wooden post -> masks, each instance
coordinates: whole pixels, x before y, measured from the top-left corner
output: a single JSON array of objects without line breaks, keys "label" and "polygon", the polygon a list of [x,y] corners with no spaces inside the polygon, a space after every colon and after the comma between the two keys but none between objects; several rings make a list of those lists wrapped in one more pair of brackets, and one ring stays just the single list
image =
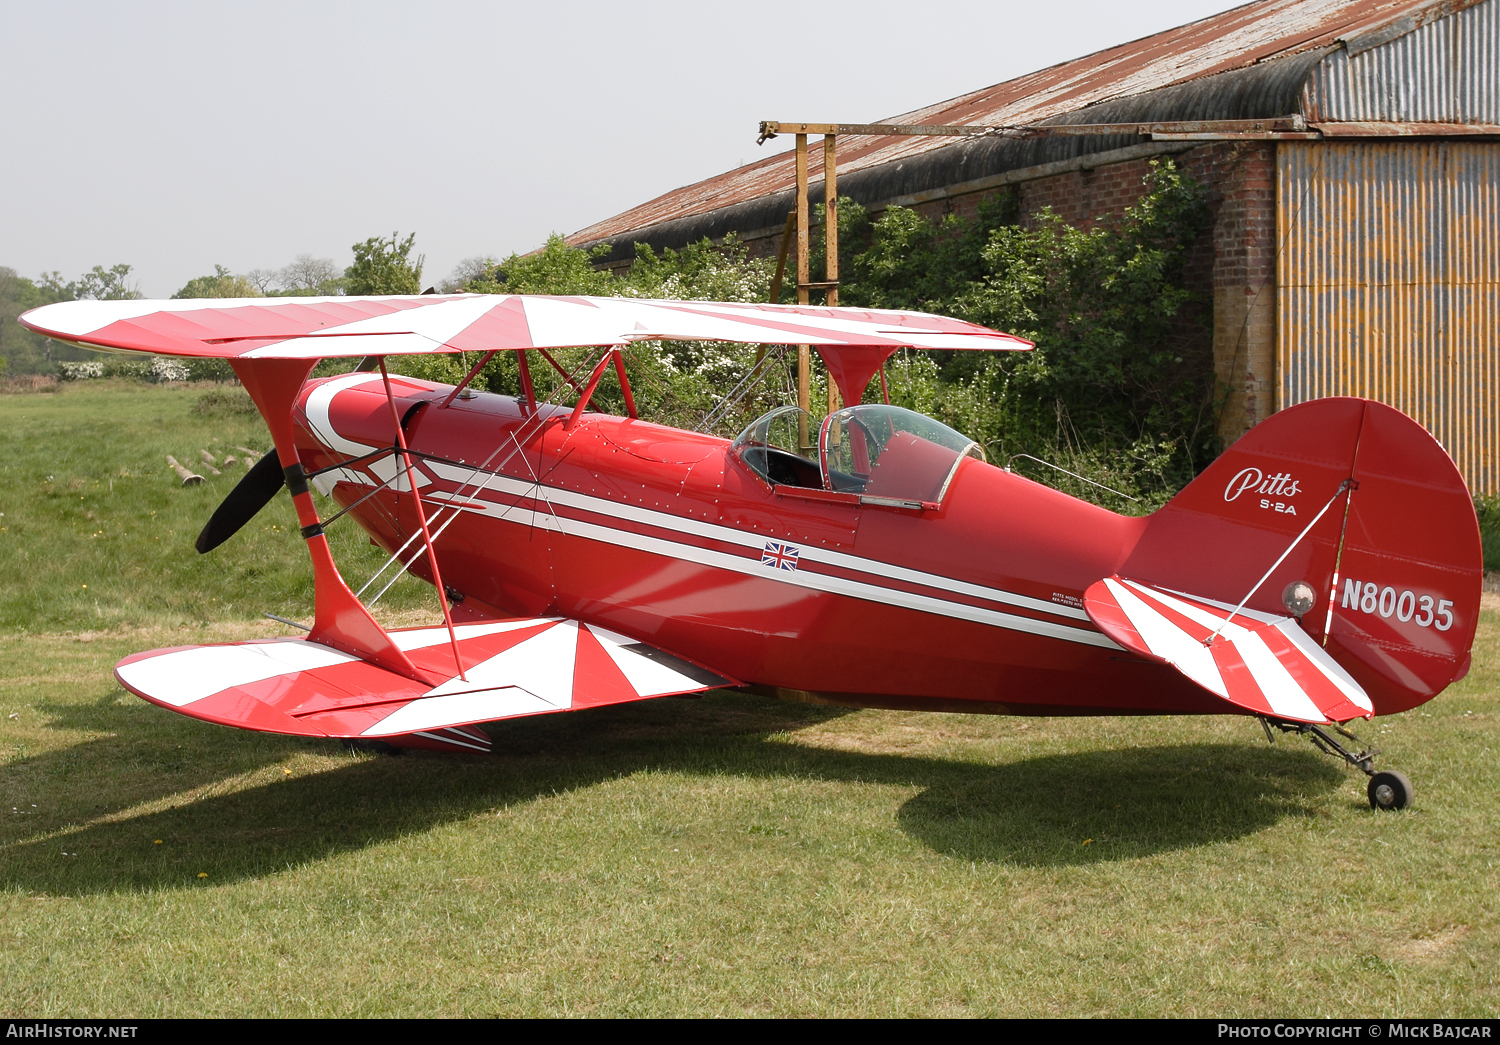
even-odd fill
[{"label": "wooden post", "polygon": [[[824,134],[825,219],[825,280],[830,284],[826,291],[826,305],[837,307],[839,301],[838,283],[839,275],[836,154],[836,135]],[[827,407],[829,415],[836,412],[841,406],[839,391],[830,373],[827,385]]]},{"label": "wooden post", "polygon": [[778,303],[784,279],[787,258],[792,238],[796,229],[797,212],[793,210],[788,212],[778,253],[776,273],[770,286],[768,302],[773,304]]},{"label": "wooden post", "polygon": [[826,280],[830,285],[826,292],[826,303],[830,306],[838,306],[839,255],[837,205],[837,184],[835,134],[824,135],[825,217]]},{"label": "wooden post", "polygon": [[[795,160],[796,182],[797,254],[797,304],[809,304],[808,285],[810,279],[807,134],[797,134]],[[811,449],[808,416],[810,409],[810,372],[811,368],[810,345],[798,345],[798,405],[803,412],[799,417],[799,448],[803,456],[809,456]]]},{"label": "wooden post", "polygon": [[[788,212],[778,254],[776,272],[769,289],[768,302],[774,304],[778,303],[785,273],[786,263],[796,220],[796,210]],[[757,347],[754,364],[758,368],[763,360],[768,349],[767,345],[763,344]]]}]

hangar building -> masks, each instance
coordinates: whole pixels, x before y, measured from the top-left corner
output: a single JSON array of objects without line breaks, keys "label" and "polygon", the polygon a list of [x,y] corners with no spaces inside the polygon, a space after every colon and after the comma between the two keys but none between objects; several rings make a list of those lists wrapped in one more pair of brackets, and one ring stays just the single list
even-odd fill
[{"label": "hangar building", "polygon": [[[1234,10],[888,119],[882,123],[1003,126],[1203,121],[1204,126],[1161,133],[1111,133],[1030,138],[983,136],[964,138],[852,135],[839,137],[838,190],[875,213],[897,204],[929,214],[972,214],[984,196],[1014,186],[1024,219],[1046,205],[1076,225],[1119,213],[1137,198],[1150,159],[1169,155],[1207,187],[1213,212],[1211,243],[1200,243],[1190,280],[1213,304],[1213,364],[1228,393],[1219,430],[1230,441],[1276,409],[1321,396],[1355,394],[1382,400],[1416,417],[1442,440],[1477,494],[1500,495],[1500,64],[1500,0],[1259,0]],[[606,264],[628,265],[636,241],[660,249],[735,233],[757,254],[775,253],[794,197],[793,153],[785,152],[673,191],[580,231],[567,239],[574,246],[612,245]],[[821,150],[814,149],[812,201],[821,201]],[[1245,130],[1245,120],[1276,121],[1263,129]],[[793,116],[837,121],[838,113]]]}]

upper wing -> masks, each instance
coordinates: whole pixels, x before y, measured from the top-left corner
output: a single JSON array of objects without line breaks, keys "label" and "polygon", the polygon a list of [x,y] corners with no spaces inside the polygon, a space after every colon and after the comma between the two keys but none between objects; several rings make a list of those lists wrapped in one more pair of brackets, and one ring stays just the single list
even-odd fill
[{"label": "upper wing", "polygon": [[715,340],[754,344],[805,344],[828,347],[1026,350],[1031,342],[967,322],[915,312],[758,304],[604,298],[461,294],[444,296],[206,299],[60,302],[26,312],[19,321],[33,331],[83,347],[188,356],[257,359],[306,359],[489,350],[621,345],[641,340]]},{"label": "upper wing", "polygon": [[1134,652],[1171,665],[1197,684],[1229,702],[1258,714],[1290,721],[1317,723],[1340,722],[1373,714],[1373,705],[1361,686],[1290,618],[1242,609],[1229,621],[1233,607],[1208,599],[1170,592],[1118,576],[1095,582],[1085,593],[1085,612],[1107,635]]},{"label": "upper wing", "polygon": [[436,686],[424,685],[321,643],[302,639],[280,639],[156,650],[127,657],[117,665],[115,675],[126,688],[149,701],[207,721],[272,733],[341,738],[423,738],[462,748],[488,750],[489,741],[481,731],[461,729],[467,724],[701,691],[740,683],[609,630],[559,617],[492,621],[455,627],[466,678],[457,677],[447,628],[398,629],[388,634],[418,667],[448,680]]}]

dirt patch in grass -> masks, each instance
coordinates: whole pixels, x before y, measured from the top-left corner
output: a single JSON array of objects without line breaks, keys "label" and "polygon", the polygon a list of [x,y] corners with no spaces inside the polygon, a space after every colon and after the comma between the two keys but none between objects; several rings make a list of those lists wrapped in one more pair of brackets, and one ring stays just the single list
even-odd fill
[{"label": "dirt patch in grass", "polygon": [[1410,964],[1443,964],[1452,960],[1458,953],[1461,945],[1471,932],[1470,925],[1456,925],[1440,931],[1431,936],[1390,943],[1383,948],[1384,956],[1389,960]]}]

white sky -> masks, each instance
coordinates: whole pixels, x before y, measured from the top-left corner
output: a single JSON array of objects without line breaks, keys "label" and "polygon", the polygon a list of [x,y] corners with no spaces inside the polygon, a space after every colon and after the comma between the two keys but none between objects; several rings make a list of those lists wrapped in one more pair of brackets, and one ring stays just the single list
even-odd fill
[{"label": "white sky", "polygon": [[677,187],[759,158],[783,142],[754,145],[759,119],[870,122],[1237,6],[1228,0],[1052,0],[1044,4],[969,0],[695,3],[676,0],[617,0],[611,3],[391,2],[122,3],[0,0],[0,84],[9,124],[0,158],[0,263],[31,277],[56,268],[69,280],[96,264],[130,263],[143,293],[163,298],[219,262],[235,272],[281,267],[302,251],[348,265],[351,244],[375,235],[416,232],[426,284],[438,282],[466,256],[530,251],[552,231],[569,233]]}]

